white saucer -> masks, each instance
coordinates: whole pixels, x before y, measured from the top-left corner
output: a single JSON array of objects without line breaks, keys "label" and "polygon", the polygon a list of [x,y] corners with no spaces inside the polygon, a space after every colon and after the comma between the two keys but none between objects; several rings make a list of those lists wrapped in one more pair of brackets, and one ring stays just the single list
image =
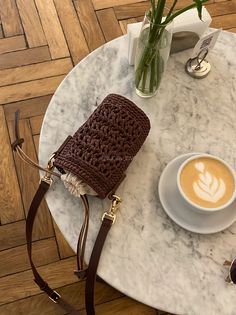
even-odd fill
[{"label": "white saucer", "polygon": [[229,227],[236,219],[236,200],[230,206],[223,210],[213,213],[206,214],[195,211],[189,208],[188,207],[183,200],[177,188],[176,178],[178,169],[181,164],[188,158],[194,155],[196,155],[199,153],[189,153],[187,154],[181,155],[170,161],[163,171],[160,178],[158,188],[160,201],[165,211],[170,218],[177,224],[185,229],[196,233],[205,234],[215,233],[223,230]]}]

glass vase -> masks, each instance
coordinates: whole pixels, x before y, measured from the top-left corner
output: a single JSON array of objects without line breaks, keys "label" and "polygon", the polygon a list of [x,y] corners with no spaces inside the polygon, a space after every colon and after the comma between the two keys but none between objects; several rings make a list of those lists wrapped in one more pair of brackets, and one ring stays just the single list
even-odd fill
[{"label": "glass vase", "polygon": [[169,56],[172,38],[172,34],[173,22],[169,24],[165,25],[157,25],[149,22],[149,18],[145,16],[140,33],[138,40],[136,51],[135,62],[135,82],[136,92],[139,96],[144,97],[151,97],[156,94],[165,70],[166,66]]}]

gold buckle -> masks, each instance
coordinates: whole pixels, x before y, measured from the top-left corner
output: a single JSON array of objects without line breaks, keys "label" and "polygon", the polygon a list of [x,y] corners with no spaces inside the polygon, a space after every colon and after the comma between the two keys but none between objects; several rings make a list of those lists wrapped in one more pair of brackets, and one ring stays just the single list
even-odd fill
[{"label": "gold buckle", "polygon": [[110,210],[105,212],[102,217],[102,222],[105,219],[111,220],[112,222],[112,224],[114,224],[116,219],[116,213],[121,202],[122,202],[121,198],[115,195],[111,196],[113,197],[111,206]]},{"label": "gold buckle", "polygon": [[48,297],[50,298],[49,299],[53,301],[53,302],[57,304],[59,302],[57,302],[61,297],[59,293],[54,290],[52,295]]}]

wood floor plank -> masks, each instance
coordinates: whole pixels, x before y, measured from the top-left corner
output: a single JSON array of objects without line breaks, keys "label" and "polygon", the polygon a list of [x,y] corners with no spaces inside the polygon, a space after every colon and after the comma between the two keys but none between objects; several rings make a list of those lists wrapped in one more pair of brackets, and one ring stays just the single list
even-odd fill
[{"label": "wood floor plank", "polygon": [[[131,18],[136,17],[144,16],[145,12],[150,8],[150,2],[148,1],[139,2],[135,1],[135,2],[130,4],[126,3],[122,5],[119,1],[118,4],[120,5],[114,6],[114,10],[116,17],[118,20],[127,19]],[[176,5],[176,10],[177,10],[186,6],[187,5],[192,3],[192,0],[179,0]],[[167,0],[166,4],[168,8],[169,7],[170,7],[173,1],[174,0]],[[227,1],[226,5],[226,7],[228,3]],[[210,2],[211,1],[207,2],[210,3]]]},{"label": "wood floor plank", "polygon": [[236,33],[236,26],[235,28],[227,29],[227,31],[231,32]]},{"label": "wood floor plank", "polygon": [[[6,303],[38,294],[42,292],[34,282],[32,273],[31,269],[23,272],[3,277],[0,282],[0,291],[5,293],[0,295],[0,305]],[[48,265],[39,267],[38,270],[42,277],[46,279],[50,286],[55,288],[74,283],[78,281],[78,279],[73,272],[76,268],[76,263],[75,258],[68,258]],[[42,314],[44,312],[39,312]]]},{"label": "wood floor plank", "polygon": [[37,63],[45,61],[52,59],[51,58],[49,50],[47,46],[43,46],[41,47],[33,48],[20,51],[13,52],[7,53],[0,55],[0,69],[3,69],[16,67],[31,64]]},{"label": "wood floor plank", "polygon": [[15,0],[0,0],[0,14],[3,28],[5,36],[8,37],[23,34],[23,30],[21,24],[21,23],[16,5]]},{"label": "wood floor plank", "polygon": [[123,34],[127,34],[127,25],[130,24],[135,23],[138,21],[134,18],[132,18],[128,19],[119,21],[120,26]]},{"label": "wood floor plank", "polygon": [[0,23],[0,38],[3,38],[3,34],[2,25]]},{"label": "wood floor plank", "polygon": [[[25,210],[28,211],[30,205],[34,195],[39,185],[39,175],[38,170],[31,167],[20,159],[16,154],[15,156],[16,168],[20,185],[21,192]],[[37,216],[35,222],[33,232],[33,239],[36,240],[42,239],[54,236],[54,231],[50,214],[45,200],[43,200],[39,208]],[[30,124],[28,119],[22,119],[19,124],[20,136],[25,140],[22,146],[22,148],[29,157],[35,161],[37,161],[37,157],[32,137],[31,132]],[[13,121],[8,123],[11,138],[14,139],[14,125]]]},{"label": "wood floor plank", "polygon": [[25,234],[25,220],[21,220],[16,222],[0,226],[0,251],[14,247],[19,246],[26,243]]},{"label": "wood floor plank", "polygon": [[40,17],[45,34],[49,47],[52,58],[52,59],[56,59],[69,56],[70,55],[66,42],[61,26],[56,10],[54,4],[53,0],[35,0],[35,1]]},{"label": "wood floor plank", "polygon": [[[223,15],[227,14],[236,13],[236,2],[234,1],[227,1],[223,2],[210,4],[207,6],[207,9],[212,17]],[[236,26],[236,21],[235,24]]]},{"label": "wood floor plank", "polygon": [[23,118],[28,118],[35,115],[43,115],[45,112],[51,99],[52,95],[48,95],[44,96],[31,99],[8,104],[4,105],[4,109],[5,115],[7,121],[13,121],[14,119],[16,110],[20,109],[20,117]]},{"label": "wood floor plank", "polygon": [[96,14],[95,14],[91,0],[80,0],[78,1],[74,1],[74,4],[77,11],[82,28],[87,42],[90,50],[92,51],[105,43],[105,40],[102,31],[98,22]]},{"label": "wood floor plank", "polygon": [[53,219],[53,223],[58,246],[60,258],[62,259],[73,256],[75,255],[74,251],[71,248],[67,242],[56,224],[54,220]]},{"label": "wood floor plank", "polygon": [[43,121],[44,115],[38,115],[40,116],[35,116],[30,118],[30,122],[32,133],[32,135],[38,135],[40,134],[41,126]]},{"label": "wood floor plank", "polygon": [[[5,250],[0,252],[0,266],[1,264],[0,273],[0,277],[20,272],[27,270],[31,268],[30,265],[26,245],[22,245],[17,247]],[[32,246],[33,250],[33,259],[36,266],[40,266],[48,264],[59,260],[57,246],[55,238],[51,238],[47,239],[34,242]]]},{"label": "wood floor plank", "polygon": [[9,137],[3,108],[0,106],[0,148],[1,146],[0,155],[0,210],[0,218],[1,224],[4,224],[20,220],[25,218],[21,197],[19,186],[15,170],[14,160],[13,160],[11,144]]},{"label": "wood floor plank", "polygon": [[44,33],[34,1],[35,0],[16,0],[16,1],[19,11],[25,33],[29,46],[30,47],[35,47],[47,45],[47,42]]},{"label": "wood floor plank", "polygon": [[[34,135],[33,138],[35,149],[38,157],[39,147],[39,141],[40,135]],[[55,235],[56,237],[56,232],[55,227],[54,225]]]},{"label": "wood floor plank", "polygon": [[228,29],[236,27],[236,13],[232,14],[230,14],[221,16],[217,16],[213,18],[213,20],[211,24],[211,27],[219,29],[218,28]]},{"label": "wood floor plank", "polygon": [[97,16],[102,29],[105,37],[106,41],[109,41],[118,37],[122,35],[122,32],[118,22],[115,15],[113,7],[108,9],[104,9],[104,10],[97,11]]},{"label": "wood floor plank", "polygon": [[0,39],[0,54],[8,52],[15,51],[19,50],[26,49],[26,44],[25,39],[23,35],[18,35],[20,36],[15,36],[7,38]]},{"label": "wood floor plank", "polygon": [[31,65],[22,66],[11,69],[6,69],[0,70],[0,86],[4,86],[19,83],[24,82],[56,76],[63,74],[67,74],[73,67],[72,63],[70,58],[65,58],[63,59],[53,60]]},{"label": "wood floor plank", "polygon": [[[8,304],[0,306],[0,315],[13,314],[17,314],[37,315],[41,314],[54,315],[60,315],[64,314],[63,310],[57,305],[48,299],[47,294],[41,294],[34,296]],[[75,283],[56,289],[59,294],[67,301],[77,309],[82,309],[85,307],[84,302],[84,297],[85,281]],[[122,294],[105,284],[97,283],[95,289],[95,303],[96,305],[122,297]],[[141,315],[142,313],[138,314]]]},{"label": "wood floor plank", "polygon": [[114,10],[116,17],[118,20],[127,19],[140,16],[143,15],[143,16],[150,6],[150,2],[141,2],[139,3],[134,3],[130,5],[129,4],[121,5],[114,7]]},{"label": "wood floor plank", "polygon": [[85,38],[79,21],[73,4],[71,0],[54,0],[55,5],[58,13],[59,18],[61,22],[67,42],[74,64],[76,64],[86,56],[88,55],[89,51],[86,40]]},{"label": "wood floor plank", "polygon": [[217,3],[222,2],[233,1],[235,0],[213,0],[213,2]]},{"label": "wood floor plank", "polygon": [[33,81],[6,86],[0,87],[0,104],[4,104],[32,98],[50,94],[54,92],[61,82],[64,79],[65,75],[62,75]]},{"label": "wood floor plank", "polygon": [[[175,7],[175,10],[178,10],[192,4],[194,2],[191,0],[178,0]],[[170,8],[173,2],[173,0],[166,0],[166,7],[169,8]],[[208,0],[207,4],[206,5],[214,2],[214,0]],[[222,0],[224,1],[226,0]]]},{"label": "wood floor plank", "polygon": [[120,1],[114,0],[92,0],[95,10],[98,10],[113,7],[120,5],[124,5],[132,3],[141,2],[145,1],[143,0],[118,0]]},{"label": "wood floor plank", "polygon": [[134,18],[138,21],[136,22],[142,22],[144,18],[144,16],[142,15],[141,16]]},{"label": "wood floor plank", "polygon": [[[127,297],[124,297],[117,299],[110,301],[110,302],[99,305],[96,308],[96,314],[99,315],[141,315],[139,314],[146,315],[157,315],[156,310],[152,308],[133,300]],[[81,315],[86,315],[86,311],[84,309],[81,313]]]}]

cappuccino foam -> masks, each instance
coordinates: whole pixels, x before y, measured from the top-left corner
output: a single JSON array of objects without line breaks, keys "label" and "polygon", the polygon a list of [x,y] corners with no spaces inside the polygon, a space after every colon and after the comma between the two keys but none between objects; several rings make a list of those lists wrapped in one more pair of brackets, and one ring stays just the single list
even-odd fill
[{"label": "cappuccino foam", "polygon": [[183,191],[187,198],[192,202],[197,205],[201,207],[208,208],[217,208],[222,206],[228,202],[232,197],[235,189],[235,185],[234,178],[232,174],[228,168],[221,161],[208,157],[199,157],[188,162],[183,168],[180,175],[180,184]]}]

